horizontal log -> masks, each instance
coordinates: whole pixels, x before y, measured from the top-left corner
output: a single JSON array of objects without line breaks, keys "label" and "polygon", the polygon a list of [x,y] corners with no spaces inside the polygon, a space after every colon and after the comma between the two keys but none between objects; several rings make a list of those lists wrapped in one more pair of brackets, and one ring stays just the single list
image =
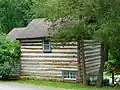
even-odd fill
[{"label": "horizontal log", "polygon": [[94,40],[84,40],[84,43],[98,43],[98,41]]},{"label": "horizontal log", "polygon": [[99,58],[98,60],[88,61],[84,62],[87,64],[91,64],[99,62],[101,62],[101,60]]},{"label": "horizontal log", "polygon": [[101,45],[96,45],[94,46],[90,45],[88,46],[84,46],[85,49],[90,48],[95,48],[99,47],[100,49]]},{"label": "horizontal log", "polygon": [[[74,52],[72,53],[77,52],[77,49],[52,49],[52,53],[59,52],[59,53],[64,52]],[[43,52],[43,49],[39,49],[33,48],[35,49],[21,49],[21,52],[27,51],[36,52]]]},{"label": "horizontal log", "polygon": [[21,57],[22,60],[72,60],[76,61],[78,59],[76,58],[52,58],[40,57],[34,57],[30,58],[26,57],[28,58],[24,57]]},{"label": "horizontal log", "polygon": [[[37,49],[38,50],[33,49],[35,50],[29,49],[21,49],[21,52],[24,53],[30,53],[39,54],[37,53],[42,54],[43,52],[43,50]],[[60,51],[56,52],[58,51],[52,52],[52,54],[77,54],[77,49],[76,52],[63,52],[65,51],[59,52]],[[99,50],[92,50],[88,51],[85,51],[85,54],[97,53],[101,51]],[[48,53],[47,52],[47,54],[48,54]]]},{"label": "horizontal log", "polygon": [[29,42],[43,42],[43,40],[39,39],[32,39],[28,40],[21,40],[21,43],[23,43],[26,42],[24,43]]},{"label": "horizontal log", "polygon": [[74,52],[72,53],[77,52],[77,49],[71,49],[73,50],[69,49],[62,49],[64,50],[60,49],[52,49],[52,52],[61,52],[59,53],[64,52]]},{"label": "horizontal log", "polygon": [[84,51],[84,53],[89,54],[93,53],[97,53],[100,52],[100,49],[96,49],[94,50],[90,50]]},{"label": "horizontal log", "polygon": [[51,77],[51,78],[54,77],[61,78],[62,76],[63,75],[58,75],[54,74],[56,75],[50,74],[43,74],[39,73],[41,74],[37,73],[27,72],[21,72],[21,75],[24,76],[33,76],[46,77],[46,78]]},{"label": "horizontal log", "polygon": [[[31,50],[27,50],[25,51],[21,51],[21,53],[31,53],[42,54],[44,52],[41,50],[42,51],[38,50],[33,50],[35,51]],[[50,52],[53,54],[77,54],[77,52]]]},{"label": "horizontal log", "polygon": [[40,43],[21,43],[21,46],[42,46],[44,44]]},{"label": "horizontal log", "polygon": [[21,61],[30,62],[34,62],[45,63],[49,62],[56,63],[77,63],[77,61],[73,60],[35,60],[37,59],[32,60],[28,59],[30,60],[22,59],[21,60]]},{"label": "horizontal log", "polygon": [[44,79],[49,79],[50,78],[51,79],[56,78],[54,79],[58,78],[62,78],[61,77],[60,75],[43,75],[35,73],[23,72],[25,73],[21,72],[21,76],[34,76],[36,79],[36,76],[40,78],[41,76],[42,80],[44,76],[46,78]]},{"label": "horizontal log", "polygon": [[21,75],[20,78],[23,79],[33,79],[31,80],[35,79],[40,80],[46,79],[44,80],[52,80],[50,79],[55,80],[56,80],[60,81],[61,79],[61,77],[45,77],[41,76],[29,75]]},{"label": "horizontal log", "polygon": [[85,61],[90,61],[97,60],[101,60],[101,56],[95,56],[97,57],[93,57],[85,58]]},{"label": "horizontal log", "polygon": [[100,65],[96,65],[98,66],[86,68],[86,72],[87,70],[88,72],[95,69],[99,69],[100,67]]},{"label": "horizontal log", "polygon": [[102,44],[99,43],[84,43],[84,47],[89,46],[97,46]]},{"label": "horizontal log", "polygon": [[52,44],[59,45],[73,45],[71,44],[76,45],[77,45],[77,42],[52,42]]},{"label": "horizontal log", "polygon": [[102,54],[97,54],[95,55],[85,56],[86,60],[88,58],[97,57],[98,57]]},{"label": "horizontal log", "polygon": [[[77,49],[77,46],[63,46],[55,47],[53,46],[50,48],[55,49]],[[40,49],[38,48],[43,48],[43,46],[21,46],[22,49],[28,49],[26,48],[30,49],[37,48]]]},{"label": "horizontal log", "polygon": [[32,68],[38,68],[36,69],[41,68],[47,68],[45,67],[50,68],[77,68],[77,66],[71,65],[41,65],[43,64],[39,65],[40,64],[36,65],[32,64],[34,65],[29,65],[23,64],[25,65],[21,65],[21,68],[29,68],[27,69]]},{"label": "horizontal log", "polygon": [[63,46],[59,45],[61,46],[56,46],[52,45],[53,50],[54,48],[57,49],[55,48],[60,49],[77,49],[77,46]]},{"label": "horizontal log", "polygon": [[57,56],[55,57],[60,56],[64,56],[62,57],[67,56],[76,57],[78,55],[74,54],[61,54],[57,53],[59,54],[53,53],[39,53],[41,54],[37,53],[21,53],[21,56],[25,56],[23,57],[28,56],[37,56],[44,57],[51,56],[49,57],[55,56],[53,57]]},{"label": "horizontal log", "polygon": [[85,54],[86,57],[90,57],[98,55],[99,57],[101,53],[99,52],[95,53]]},{"label": "horizontal log", "polygon": [[34,53],[39,52],[43,52],[43,50],[38,49],[34,50],[36,49],[21,49],[21,52],[33,52]]},{"label": "horizontal log", "polygon": [[86,64],[86,68],[89,67],[95,67],[101,64],[99,63],[101,62],[97,62],[97,63],[90,64]]},{"label": "horizontal log", "polygon": [[40,46],[21,46],[22,49],[27,48],[25,49],[29,48],[34,49],[35,48],[39,48],[37,49],[42,48],[44,47]]},{"label": "horizontal log", "polygon": [[99,72],[99,69],[93,69],[95,70],[91,70],[86,72],[87,74],[91,74],[91,72],[94,76],[95,75],[97,74],[94,72]]},{"label": "horizontal log", "polygon": [[60,71],[64,70],[73,71],[77,71],[77,68],[46,68],[48,67],[44,68],[27,68],[21,67],[21,70],[25,70],[38,71]]},{"label": "horizontal log", "polygon": [[87,48],[84,48],[84,51],[88,51],[98,49],[100,49],[99,45],[98,47],[93,47],[89,48],[91,47]]},{"label": "horizontal log", "polygon": [[47,65],[41,64],[36,64],[30,65],[32,64],[28,65],[30,64],[22,64],[21,67],[25,67],[29,68],[27,67],[32,68],[30,67],[37,68],[47,68],[45,67],[50,68],[48,67],[57,68],[77,68],[77,66],[73,65],[68,64],[70,65],[66,65],[60,64],[62,65],[58,64],[56,65],[52,64],[54,65],[50,64],[52,65],[48,64],[49,65],[45,64]]},{"label": "horizontal log", "polygon": [[78,65],[77,62],[42,62],[32,61],[34,62],[30,61],[21,61],[21,65],[27,65],[25,66],[30,65],[64,65],[62,66],[67,65],[77,66]]},{"label": "horizontal log", "polygon": [[62,71],[34,71],[26,70],[22,70],[22,72],[29,72],[41,74],[57,74],[61,75],[62,73]]}]

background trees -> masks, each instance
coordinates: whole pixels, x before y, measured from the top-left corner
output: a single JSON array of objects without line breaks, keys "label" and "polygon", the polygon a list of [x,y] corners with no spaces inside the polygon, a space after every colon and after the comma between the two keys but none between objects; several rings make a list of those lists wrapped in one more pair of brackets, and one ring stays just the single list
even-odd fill
[{"label": "background trees", "polygon": [[29,11],[31,3],[32,4],[31,0],[24,0],[26,1],[22,0],[0,0],[0,31],[6,33],[7,33],[13,28],[17,26],[21,27],[25,25],[27,25],[27,23],[29,15],[27,15],[28,10]]},{"label": "background trees", "polygon": [[[107,52],[107,48],[109,51],[110,59],[108,62],[109,66],[107,70],[113,71],[116,69],[120,68],[120,54],[119,56],[120,49],[119,45],[120,41],[120,33],[119,28],[120,30],[120,23],[119,25],[120,20],[119,15],[120,17],[120,12],[119,8],[120,2],[119,0],[0,0],[0,32],[7,33],[13,28],[15,27],[19,27],[26,26],[28,22],[34,18],[47,18],[52,21],[54,22],[58,21],[58,23],[57,23],[60,27],[55,28],[56,38],[63,38],[67,40],[72,40],[72,39],[77,41],[85,39],[93,39],[97,40],[103,44],[105,48],[104,47],[103,61],[103,65],[100,66],[104,66],[104,63],[107,58],[106,57],[105,52]],[[98,81],[102,80],[103,72],[104,67],[101,70],[101,79]],[[102,83],[102,81],[97,83],[99,83],[99,87]],[[78,45],[79,47],[79,43],[78,41]]]},{"label": "background trees", "polygon": [[[59,35],[62,38],[71,38],[69,37],[76,39],[78,36],[80,40],[81,39],[85,38],[90,39],[95,39],[102,43],[103,47],[104,45],[103,52],[100,73],[97,84],[100,86],[102,85],[103,79],[104,64],[107,59],[107,57],[106,53],[108,50],[109,47],[109,52],[115,59],[113,60],[119,61],[119,55],[117,54],[115,54],[119,52],[119,45],[118,47],[119,39],[119,20],[120,22],[119,15],[120,17],[119,7],[120,1],[118,0],[65,0],[53,0],[52,3],[53,4],[48,5],[46,5],[46,10],[48,6],[49,8],[49,10],[48,10],[49,14],[46,16],[50,19],[55,20],[62,19],[59,23],[62,28],[61,31],[59,30],[56,32],[60,34],[56,34],[57,38],[58,38]],[[117,64],[113,64],[116,66],[116,69],[119,64],[115,63]],[[49,12],[50,9],[52,12]],[[69,29],[68,31],[65,29]],[[53,5],[51,6],[49,5]],[[77,22],[79,23],[76,23]]]}]

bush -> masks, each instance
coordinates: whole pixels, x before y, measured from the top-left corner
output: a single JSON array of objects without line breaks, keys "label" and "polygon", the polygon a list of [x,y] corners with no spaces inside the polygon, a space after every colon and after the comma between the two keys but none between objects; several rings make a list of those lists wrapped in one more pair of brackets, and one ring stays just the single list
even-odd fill
[{"label": "bush", "polygon": [[109,86],[110,84],[109,83],[109,79],[104,79],[103,82],[104,86]]},{"label": "bush", "polygon": [[88,81],[88,85],[95,86],[97,81],[97,76],[89,76]]},{"label": "bush", "polygon": [[[95,86],[96,86],[97,80],[97,76],[89,76],[88,81],[88,85]],[[103,82],[104,87],[105,86],[109,86],[109,79],[104,79]]]},{"label": "bush", "polygon": [[1,38],[0,43],[0,76],[6,76],[10,74],[12,70],[16,70],[16,68],[19,62],[19,43],[14,41],[9,41],[11,40],[6,39],[5,35],[0,35],[0,40]]}]

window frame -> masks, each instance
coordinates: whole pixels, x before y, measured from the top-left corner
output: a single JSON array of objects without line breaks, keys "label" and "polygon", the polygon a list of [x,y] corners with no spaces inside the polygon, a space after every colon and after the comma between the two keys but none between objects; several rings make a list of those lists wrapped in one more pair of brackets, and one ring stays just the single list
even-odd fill
[{"label": "window frame", "polygon": [[[46,53],[51,53],[52,52],[51,49],[51,41],[47,40],[43,40],[43,52]],[[45,49],[45,42],[47,42],[49,47],[49,49]]]},{"label": "window frame", "polygon": [[[62,73],[62,80],[77,80],[77,71],[67,70],[63,70]],[[66,74],[65,76],[65,73],[68,73],[68,75],[65,79]],[[75,76],[72,76],[76,78],[70,78],[73,77],[69,74],[73,73],[71,74]]]}]

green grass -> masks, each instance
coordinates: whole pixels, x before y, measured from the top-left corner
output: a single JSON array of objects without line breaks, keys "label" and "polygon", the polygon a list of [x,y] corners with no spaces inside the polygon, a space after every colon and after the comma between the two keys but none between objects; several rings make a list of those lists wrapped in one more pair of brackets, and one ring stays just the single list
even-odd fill
[{"label": "green grass", "polygon": [[[53,81],[47,81],[46,80],[44,81],[44,80],[16,80],[16,81],[14,81],[14,82],[17,82],[17,83],[22,83],[22,84],[34,84],[34,85],[41,85],[41,86],[52,86],[52,87],[59,87],[59,88],[69,88],[69,89],[75,89],[75,90],[120,90],[120,88],[118,89],[118,88],[104,87],[104,88],[96,88],[96,87],[85,86],[78,83],[53,82]],[[13,82],[13,81],[12,82]]]},{"label": "green grass", "polygon": [[111,73],[106,73],[105,72],[104,77],[111,77]]}]

